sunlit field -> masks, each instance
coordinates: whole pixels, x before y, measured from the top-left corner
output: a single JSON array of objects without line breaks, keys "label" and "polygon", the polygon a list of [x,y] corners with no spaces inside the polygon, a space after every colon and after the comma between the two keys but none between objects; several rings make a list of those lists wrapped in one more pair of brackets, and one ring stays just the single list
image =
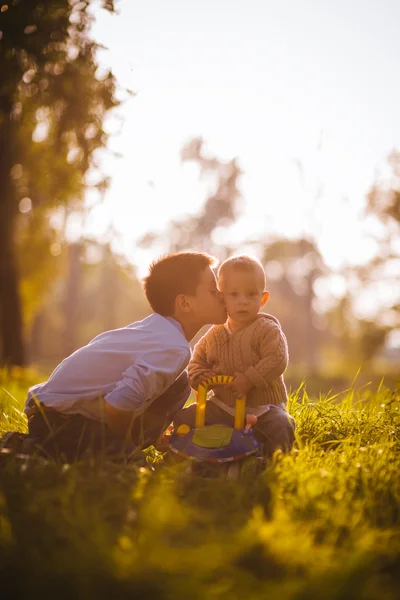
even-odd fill
[{"label": "sunlit field", "polygon": [[[206,1],[136,2],[129,0],[3,0],[0,11],[0,600],[400,600],[400,76],[400,0],[331,2]],[[28,432],[23,409],[29,387],[47,380],[61,362],[83,348],[57,375],[36,400],[67,412],[83,401],[75,453],[92,434],[90,399],[113,396],[104,406],[114,433],[129,429],[129,412],[145,402],[154,383],[156,396],[177,375],[212,322],[223,321],[218,297],[226,302],[228,328],[238,341],[204,355],[208,371],[242,374],[234,386],[241,393],[262,378],[275,398],[287,399],[277,378],[283,374],[296,427],[294,446],[288,454],[278,451],[265,462],[251,455],[240,466],[214,465],[207,470],[151,447],[117,463],[105,455],[65,464],[34,452],[35,439],[6,432]],[[266,276],[244,287],[252,309],[235,323],[237,294],[229,299],[219,267],[228,259],[243,254],[257,258]],[[163,255],[190,251],[211,254],[219,297],[206,259],[158,268]],[[247,328],[259,308],[278,321],[266,335]],[[153,313],[177,326],[169,343],[157,321],[141,322]],[[247,406],[257,407],[256,393]]]},{"label": "sunlit field", "polygon": [[[377,389],[357,389],[356,383],[351,389],[318,398],[309,398],[303,386],[290,396],[290,411],[297,420],[296,446],[289,455],[277,454],[257,479],[249,468],[237,482],[220,477],[207,479],[187,473],[186,464],[168,465],[160,453],[148,452],[149,468],[98,461],[61,466],[38,458],[4,455],[0,458],[0,596],[8,598],[148,598],[155,599],[206,598],[353,599],[398,599],[400,574],[400,399],[397,392],[382,385]],[[25,417],[20,413],[30,375],[20,373],[17,378],[3,380],[0,396],[0,434],[10,429],[26,430]]]}]

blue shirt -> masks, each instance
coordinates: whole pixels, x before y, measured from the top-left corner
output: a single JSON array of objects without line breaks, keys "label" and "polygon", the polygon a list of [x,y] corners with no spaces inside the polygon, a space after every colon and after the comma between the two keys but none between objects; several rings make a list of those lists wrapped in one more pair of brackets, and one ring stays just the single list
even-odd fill
[{"label": "blue shirt", "polygon": [[190,346],[184,335],[181,325],[174,319],[154,313],[143,320],[131,324],[125,327],[103,333],[62,361],[46,382],[34,386],[29,389],[28,400],[33,396],[40,402],[65,414],[80,414],[96,420],[104,420],[104,410],[101,399],[105,398],[108,403],[120,409],[129,411],[136,410],[155,399],[168,388],[187,366],[191,356]]}]

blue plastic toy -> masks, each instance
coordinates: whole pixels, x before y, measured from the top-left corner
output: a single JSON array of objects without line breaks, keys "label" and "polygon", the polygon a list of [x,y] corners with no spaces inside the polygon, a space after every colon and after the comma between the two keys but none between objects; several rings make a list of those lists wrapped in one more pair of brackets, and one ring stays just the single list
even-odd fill
[{"label": "blue plastic toy", "polygon": [[221,424],[205,426],[205,420],[207,400],[207,390],[210,385],[227,384],[234,380],[232,376],[218,375],[202,382],[199,386],[197,393],[195,427],[191,429],[188,425],[180,425],[169,437],[169,446],[171,451],[179,456],[199,462],[220,463],[239,461],[257,452],[259,448],[259,443],[256,439],[251,425],[257,421],[254,415],[247,415],[247,423],[245,427],[246,417],[245,413],[246,403],[246,397],[242,396],[236,400],[234,423],[234,428]]}]

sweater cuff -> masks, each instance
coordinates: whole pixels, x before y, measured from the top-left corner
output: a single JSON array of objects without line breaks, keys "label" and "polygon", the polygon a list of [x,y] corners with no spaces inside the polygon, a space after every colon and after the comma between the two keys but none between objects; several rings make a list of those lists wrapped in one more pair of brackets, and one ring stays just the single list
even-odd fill
[{"label": "sweater cuff", "polygon": [[265,387],[265,381],[264,379],[254,366],[250,366],[244,373],[244,374],[250,381],[255,387]]}]

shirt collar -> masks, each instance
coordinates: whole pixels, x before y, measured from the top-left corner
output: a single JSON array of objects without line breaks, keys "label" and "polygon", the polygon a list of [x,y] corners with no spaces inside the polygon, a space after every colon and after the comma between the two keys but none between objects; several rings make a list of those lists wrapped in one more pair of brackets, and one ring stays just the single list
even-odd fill
[{"label": "shirt collar", "polygon": [[181,325],[178,321],[173,318],[169,316],[164,317],[179,331],[184,335],[183,329]]}]

